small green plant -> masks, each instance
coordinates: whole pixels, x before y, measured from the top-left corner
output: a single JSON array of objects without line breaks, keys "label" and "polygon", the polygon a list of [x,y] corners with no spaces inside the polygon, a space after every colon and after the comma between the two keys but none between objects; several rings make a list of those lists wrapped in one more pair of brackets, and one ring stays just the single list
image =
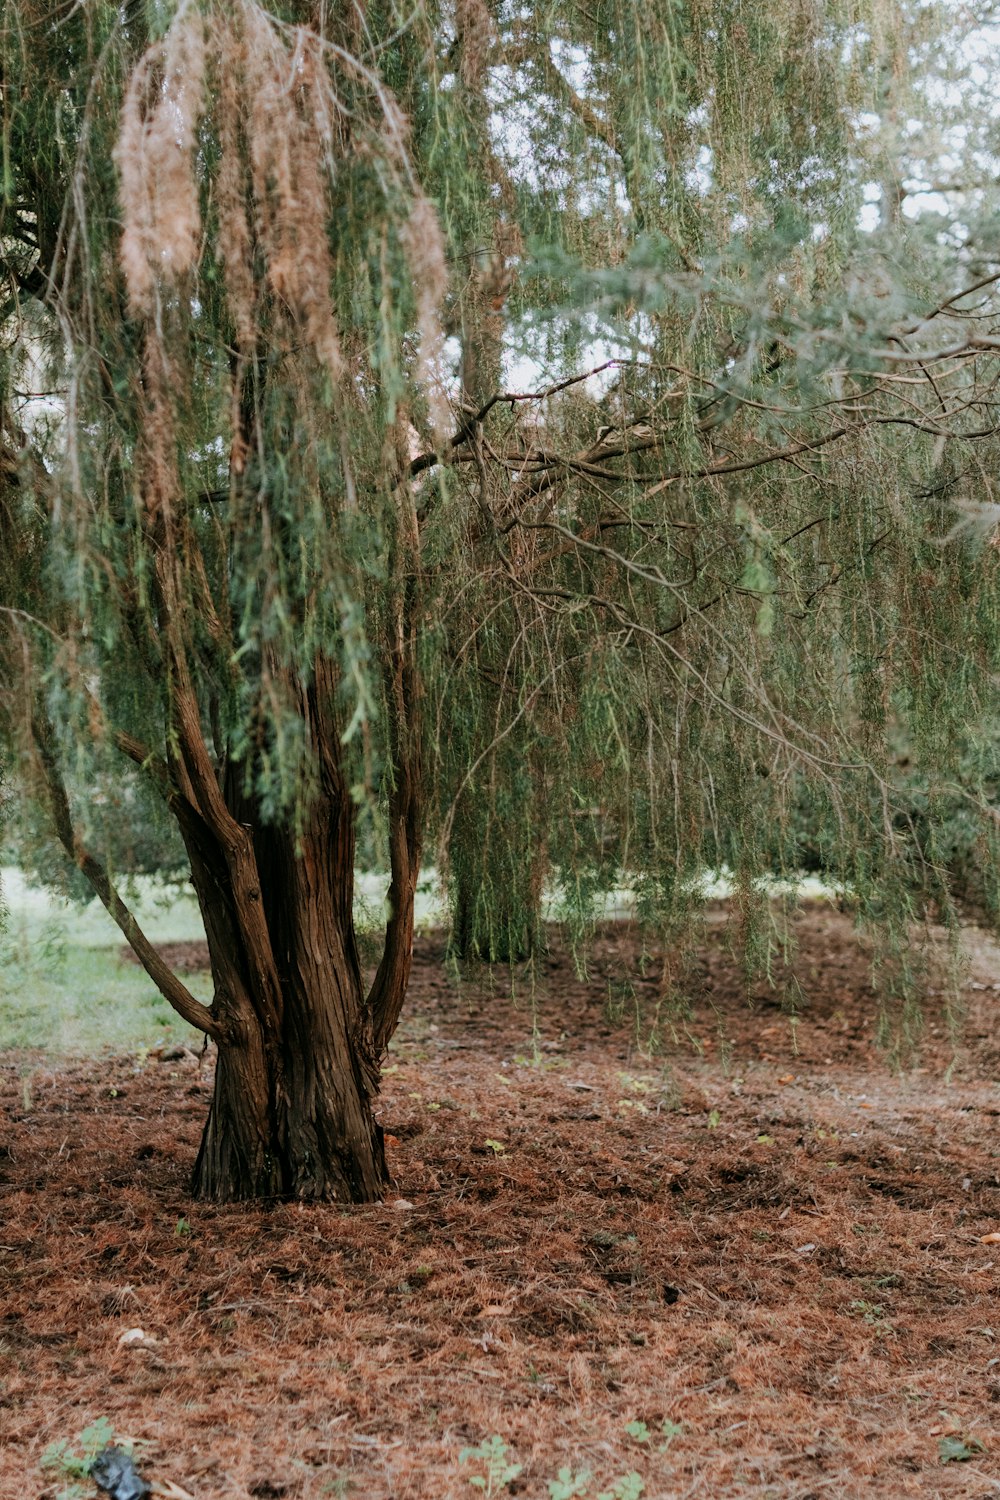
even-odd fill
[{"label": "small green plant", "polygon": [[639,1093],[650,1093],[654,1085],[648,1079],[638,1078],[626,1072],[619,1072],[618,1076],[623,1088],[629,1091]]},{"label": "small green plant", "polygon": [[659,1448],[662,1453],[667,1450],[674,1439],[683,1435],[684,1429],[682,1425],[674,1422],[670,1419],[664,1419],[661,1425],[661,1431],[664,1441]]},{"label": "small green plant", "polygon": [[331,1496],[336,1500],[343,1500],[354,1487],[354,1482],[351,1478],[344,1476],[337,1476],[326,1481],[321,1488],[321,1494]]},{"label": "small green plant", "polygon": [[505,1154],[506,1150],[506,1146],[504,1142],[495,1139],[487,1138],[484,1143],[486,1147],[490,1148],[493,1152],[495,1156],[500,1156]]},{"label": "small green plant", "polygon": [[879,1303],[873,1303],[864,1299],[856,1299],[851,1302],[850,1307],[851,1312],[861,1316],[864,1322],[872,1326],[881,1326],[885,1320],[885,1307]]},{"label": "small green plant", "polygon": [[[557,1478],[546,1482],[549,1500],[588,1500],[590,1493],[591,1474],[587,1469],[575,1474],[570,1467],[566,1466],[559,1469]],[[639,1500],[645,1491],[645,1483],[639,1474],[633,1471],[612,1482],[611,1488],[597,1493],[591,1500]],[[645,1426],[641,1422],[630,1426]]]},{"label": "small green plant", "polygon": [[176,1224],[174,1232],[175,1237],[184,1238],[191,1236],[191,1225],[189,1221],[186,1217],[180,1217]]},{"label": "small green plant", "polygon": [[634,1420],[627,1423],[624,1430],[631,1437],[638,1443],[648,1443],[650,1440],[650,1432],[646,1423],[641,1420]]},{"label": "small green plant", "polygon": [[[72,1481],[59,1492],[55,1500],[88,1500],[93,1486],[86,1487],[74,1481],[88,1478],[95,1458],[107,1445],[116,1441],[114,1429],[107,1418],[101,1417],[82,1430],[75,1441],[64,1439],[48,1446],[41,1457],[40,1466],[44,1469],[57,1470]],[[128,1443],[120,1443],[126,1451],[132,1451]]]},{"label": "small green plant", "polygon": [[585,1470],[575,1475],[569,1467],[564,1466],[559,1470],[557,1478],[547,1482],[549,1500],[576,1500],[576,1497],[586,1497],[591,1476],[589,1471]]},{"label": "small green plant", "polygon": [[522,1465],[508,1462],[508,1446],[499,1435],[484,1439],[477,1447],[464,1448],[459,1455],[459,1463],[477,1462],[485,1465],[485,1474],[469,1475],[469,1483],[489,1497],[495,1495],[521,1473]]},{"label": "small green plant", "polygon": [[978,1438],[954,1434],[939,1439],[939,1463],[944,1464],[952,1462],[966,1462],[986,1452],[984,1444]]},{"label": "small green plant", "polygon": [[633,1471],[613,1483],[610,1491],[602,1491],[595,1500],[639,1500],[645,1490],[645,1484],[639,1474]]}]

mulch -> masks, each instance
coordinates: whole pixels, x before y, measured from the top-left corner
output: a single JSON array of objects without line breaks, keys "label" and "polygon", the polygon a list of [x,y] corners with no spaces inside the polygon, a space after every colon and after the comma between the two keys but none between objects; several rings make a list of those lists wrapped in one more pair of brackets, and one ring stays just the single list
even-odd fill
[{"label": "mulch", "polygon": [[212,1053],[60,1062],[7,1056],[0,1070],[0,1495],[52,1500],[70,1481],[39,1464],[47,1447],[106,1417],[162,1489],[206,1500],[356,1496],[360,1500],[442,1500],[475,1494],[486,1460],[460,1456],[496,1434],[519,1473],[495,1492],[547,1498],[560,1468],[590,1472],[589,1497],[636,1473],[648,1497],[983,1497],[1000,1493],[1000,1246],[981,1239],[1000,1228],[1000,959],[993,944],[971,932],[965,1037],[955,1047],[931,1000],[920,1065],[898,1074],[878,1047],[870,960],[843,913],[815,906],[798,918],[794,984],[748,987],[721,922],[710,922],[688,978],[691,1010],[661,1016],[662,1051],[650,1055],[643,1026],[662,987],[663,961],[625,924],[607,928],[584,961],[557,938],[532,972],[450,970],[439,933],[420,938],[406,1021],[395,1041],[380,1104],[396,1186],[387,1203],[365,1208],[203,1205],[186,1188],[211,1091]]}]

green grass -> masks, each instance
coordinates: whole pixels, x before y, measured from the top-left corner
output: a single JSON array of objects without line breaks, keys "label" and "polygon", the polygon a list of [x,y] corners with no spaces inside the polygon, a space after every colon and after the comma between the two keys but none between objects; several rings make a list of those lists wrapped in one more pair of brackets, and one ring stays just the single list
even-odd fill
[{"label": "green grass", "polygon": [[[0,1051],[41,1051],[48,1056],[92,1055],[104,1049],[133,1053],[164,1040],[200,1044],[201,1036],[175,1015],[139,967],[122,962],[116,950],[69,946],[62,963],[4,962],[0,968]],[[208,975],[195,975],[184,980],[193,993],[206,1002],[211,999],[212,987]]]},{"label": "green grass", "polygon": [[[139,966],[121,961],[122,937],[97,901],[84,906],[68,903],[49,892],[30,887],[17,870],[5,869],[2,875],[4,896],[9,915],[6,929],[0,936],[0,1051],[40,1051],[49,1056],[91,1055],[104,1049],[133,1053],[163,1040],[199,1043],[200,1036],[175,1015]],[[184,941],[204,937],[200,917],[194,897],[167,900],[153,881],[144,881],[138,887],[134,907],[147,935],[155,942]],[[189,988],[202,1000],[211,1000],[212,986],[207,974],[186,979]]]},{"label": "green grass", "polygon": [[[119,948],[124,943],[119,930],[97,898],[84,905],[64,900],[48,889],[30,885],[18,869],[7,867],[0,870],[0,880],[9,917],[7,928],[7,947],[14,943],[34,947],[49,934],[73,948]],[[203,939],[204,931],[197,902],[193,894],[180,894],[151,877],[136,877],[133,883],[134,888],[122,892],[149,940],[157,943]]]}]

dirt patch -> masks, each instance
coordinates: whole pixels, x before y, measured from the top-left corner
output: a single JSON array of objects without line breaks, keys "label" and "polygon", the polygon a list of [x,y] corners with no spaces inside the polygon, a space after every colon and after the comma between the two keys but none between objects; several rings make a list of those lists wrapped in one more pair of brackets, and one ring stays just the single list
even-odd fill
[{"label": "dirt patch", "polygon": [[898,1077],[876,1050],[868,963],[842,915],[813,909],[800,920],[796,1020],[763,988],[747,1010],[743,980],[720,929],[711,927],[698,958],[692,1012],[665,1028],[666,1052],[652,1059],[636,1048],[635,998],[654,1003],[662,965],[625,926],[608,929],[582,977],[558,944],[531,975],[449,975],[437,936],[420,941],[406,1024],[392,1053],[380,1108],[400,1201],[370,1208],[210,1207],[191,1202],[185,1188],[210,1094],[211,1056],[138,1064],[124,1057],[53,1069],[8,1059],[0,1115],[0,1494],[53,1497],[63,1482],[38,1467],[44,1448],[102,1416],[139,1444],[144,1470],[202,1500],[343,1495],[375,1500],[471,1498],[487,1461],[458,1455],[497,1433],[520,1469],[508,1492],[543,1498],[562,1467],[591,1471],[591,1497],[634,1471],[650,1497],[984,1496],[1000,1494],[1000,1249],[979,1239],[1000,1226],[997,953],[974,939],[967,1039],[954,1058],[942,1024],[930,1031],[920,1070]]},{"label": "dirt patch", "polygon": [[[210,956],[207,942],[203,940],[194,940],[158,945],[158,952],[175,973],[184,974],[192,974],[210,971]],[[119,956],[122,962],[137,966],[139,961],[131,947],[124,945],[119,949]]]}]

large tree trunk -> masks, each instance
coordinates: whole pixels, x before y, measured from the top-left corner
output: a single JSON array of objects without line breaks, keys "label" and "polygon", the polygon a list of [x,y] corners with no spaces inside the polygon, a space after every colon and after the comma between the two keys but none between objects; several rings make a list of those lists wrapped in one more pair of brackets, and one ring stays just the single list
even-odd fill
[{"label": "large tree trunk", "polygon": [[267,969],[258,965],[246,936],[258,912],[233,908],[234,893],[218,886],[203,860],[192,859],[208,936],[216,988],[215,1008],[222,1023],[213,1102],[194,1173],[195,1194],[217,1200],[270,1196],[359,1202],[381,1198],[388,1180],[381,1130],[373,1118],[372,1100],[378,1084],[379,1060],[372,1019],[363,988],[352,918],[353,808],[326,796],[311,808],[306,831],[257,825],[253,842],[259,884],[245,892],[245,901],[264,915],[278,980],[277,1014],[272,1017]]}]

